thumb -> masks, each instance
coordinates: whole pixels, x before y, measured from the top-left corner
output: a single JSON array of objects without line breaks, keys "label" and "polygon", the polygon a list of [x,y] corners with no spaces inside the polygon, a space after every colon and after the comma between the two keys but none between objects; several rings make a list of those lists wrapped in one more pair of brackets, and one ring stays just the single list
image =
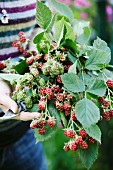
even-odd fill
[{"label": "thumb", "polygon": [[18,111],[18,106],[15,101],[10,98],[11,97],[5,94],[4,94],[0,96],[3,96],[1,97],[0,98],[0,105],[3,105],[3,107],[8,109],[9,111],[9,109],[13,111],[15,113],[19,112]]}]

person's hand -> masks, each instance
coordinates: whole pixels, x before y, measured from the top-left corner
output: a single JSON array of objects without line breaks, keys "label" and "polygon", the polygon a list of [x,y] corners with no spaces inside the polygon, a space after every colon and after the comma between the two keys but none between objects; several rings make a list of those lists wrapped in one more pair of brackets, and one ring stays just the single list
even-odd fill
[{"label": "person's hand", "polygon": [[[8,82],[2,79],[0,79],[0,108],[6,113],[9,109],[13,111],[14,113],[18,113],[18,106],[15,101],[12,100],[10,96],[11,92],[11,87],[8,83]],[[27,120],[31,120],[35,118],[39,118],[41,115],[40,113],[36,112],[31,112],[33,113],[27,112],[22,112],[17,116],[12,119],[27,121]]]}]

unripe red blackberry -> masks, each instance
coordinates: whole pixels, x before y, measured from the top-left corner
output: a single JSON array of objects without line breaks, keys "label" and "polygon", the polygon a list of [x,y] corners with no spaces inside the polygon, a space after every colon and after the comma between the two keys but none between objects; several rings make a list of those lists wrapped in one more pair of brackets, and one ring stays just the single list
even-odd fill
[{"label": "unripe red blackberry", "polygon": [[110,102],[106,100],[105,100],[103,104],[103,106],[107,108],[108,106],[109,108]]},{"label": "unripe red blackberry", "polygon": [[21,30],[18,34],[19,37],[24,36],[24,32],[22,31]]},{"label": "unripe red blackberry", "polygon": [[13,47],[18,47],[19,45],[19,41],[17,40],[15,40],[12,44]]},{"label": "unripe red blackberry", "polygon": [[67,94],[67,99],[70,100],[72,99],[72,95],[71,94]]},{"label": "unripe red blackberry", "polygon": [[[69,116],[71,113],[71,111],[69,111],[65,110],[64,114],[65,112],[65,116]],[[63,108],[64,110],[64,107]]]},{"label": "unripe red blackberry", "polygon": [[38,127],[37,126],[38,120],[33,120],[30,124],[30,128],[34,129]]},{"label": "unripe red blackberry", "polygon": [[109,88],[113,88],[113,80],[109,80],[111,79],[107,80],[106,84]]},{"label": "unripe red blackberry", "polygon": [[24,50],[24,48],[20,46],[18,46],[18,51],[22,53]]},{"label": "unripe red blackberry", "polygon": [[74,110],[71,114],[71,119],[73,120],[77,120],[76,116],[76,112]]},{"label": "unripe red blackberry", "polygon": [[39,110],[42,110],[40,111],[45,110],[46,106],[46,102],[44,101],[39,101],[38,106]]},{"label": "unripe red blackberry", "polygon": [[68,143],[66,143],[63,148],[67,153],[70,149]]},{"label": "unripe red blackberry", "polygon": [[46,132],[45,128],[43,127],[44,128],[40,128],[39,127],[38,132],[40,135],[44,135]]},{"label": "unripe red blackberry", "polygon": [[58,83],[62,83],[61,76],[57,76],[56,80]]},{"label": "unripe red blackberry", "polygon": [[84,139],[87,135],[87,134],[85,130],[80,130],[79,132],[79,136],[82,136]]},{"label": "unripe red blackberry", "polygon": [[56,122],[55,118],[53,117],[49,117],[48,122],[47,120],[48,126],[50,126],[52,128],[55,126]]},{"label": "unripe red blackberry", "polygon": [[113,118],[113,110],[110,110],[109,112],[110,116],[112,116]]},{"label": "unripe red blackberry", "polygon": [[60,87],[55,85],[52,87],[52,91],[55,93],[61,92],[60,91]]},{"label": "unripe red blackberry", "polygon": [[97,141],[91,137],[90,138],[89,136],[88,141],[93,144]]},{"label": "unripe red blackberry", "polygon": [[103,114],[102,115],[105,120],[108,121],[110,120],[110,113],[108,112],[103,112]]},{"label": "unripe red blackberry", "polygon": [[34,61],[34,57],[32,56],[26,59],[26,63],[29,65],[33,63]]},{"label": "unripe red blackberry", "polygon": [[26,57],[26,58],[31,56],[32,55],[28,50],[24,50],[23,52],[23,56]]},{"label": "unripe red blackberry", "polygon": [[42,57],[42,55],[38,55],[36,56],[35,57],[35,58],[37,61],[41,59]]},{"label": "unripe red blackberry", "polygon": [[88,144],[84,141],[83,142],[80,146],[81,149],[87,149],[88,148]]},{"label": "unripe red blackberry", "polygon": [[69,129],[65,129],[64,131],[64,135],[70,138],[74,138],[75,136],[75,134],[73,130]]},{"label": "unripe red blackberry", "polygon": [[75,140],[75,144],[78,146],[82,144],[83,142],[82,136],[78,136]]},{"label": "unripe red blackberry", "polygon": [[69,143],[69,149],[73,151],[76,151],[77,150],[77,146],[74,141],[73,141]]},{"label": "unripe red blackberry", "polygon": [[40,93],[41,95],[45,95],[46,93],[46,87],[42,87],[41,89],[40,87]]},{"label": "unripe red blackberry", "polygon": [[26,42],[26,37],[25,36],[21,36],[20,39],[21,44],[22,43]]},{"label": "unripe red blackberry", "polygon": [[6,64],[1,61],[0,62],[0,70],[4,70],[2,69],[6,68]]},{"label": "unripe red blackberry", "polygon": [[103,97],[99,97],[98,100],[99,101],[97,102],[104,103],[105,99]]},{"label": "unripe red blackberry", "polygon": [[64,97],[64,94],[62,93],[57,93],[56,96],[57,100],[62,101],[63,101]]},{"label": "unripe red blackberry", "polygon": [[64,110],[69,111],[71,109],[71,105],[67,102],[64,102],[64,106],[63,104]]}]

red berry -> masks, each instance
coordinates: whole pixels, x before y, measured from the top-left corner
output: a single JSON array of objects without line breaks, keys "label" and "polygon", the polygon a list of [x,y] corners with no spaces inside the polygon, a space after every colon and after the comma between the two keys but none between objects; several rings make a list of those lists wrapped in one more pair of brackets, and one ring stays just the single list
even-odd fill
[{"label": "red berry", "polygon": [[110,105],[109,101],[105,100],[103,104],[103,106],[108,107]]},{"label": "red berry", "polygon": [[71,105],[67,102],[64,102],[64,106],[63,104],[64,110],[69,111],[71,109]]},{"label": "red berry", "polygon": [[19,46],[18,47],[18,51],[22,53],[24,51],[23,47]]},{"label": "red berry", "polygon": [[72,95],[71,94],[67,94],[67,99],[70,100],[72,99]]},{"label": "red berry", "polygon": [[32,55],[29,51],[25,50],[23,52],[23,56],[26,57],[30,57]]},{"label": "red berry", "polygon": [[53,92],[56,93],[60,92],[60,87],[58,86],[53,86],[52,89]]},{"label": "red berry", "polygon": [[12,44],[13,47],[18,47],[19,45],[19,41],[17,40],[15,40]]},{"label": "red berry", "polygon": [[48,61],[47,60],[49,55],[47,54],[44,55],[44,60]]},{"label": "red berry", "polygon": [[26,37],[25,36],[21,36],[20,38],[20,42],[22,42],[22,43],[26,42]]},{"label": "red berry", "polygon": [[39,110],[43,111],[41,110],[45,110],[46,105],[45,101],[39,101],[39,102],[38,106]]},{"label": "red berry", "polygon": [[66,111],[65,109],[65,116],[68,116],[72,113],[70,111]]},{"label": "red berry", "polygon": [[53,117],[49,117],[48,122],[47,120],[48,126],[50,126],[52,128],[55,126],[56,122],[55,118]]},{"label": "red berry", "polygon": [[30,129],[31,128],[33,129],[37,127],[38,120],[33,120],[30,125]]},{"label": "red berry", "polygon": [[80,146],[81,149],[87,149],[88,148],[88,144],[84,141]]},{"label": "red berry", "polygon": [[22,32],[21,30],[18,34],[19,37],[23,36],[24,34],[23,30]]},{"label": "red berry", "polygon": [[39,60],[43,57],[40,55],[39,55],[35,56],[36,61],[37,60]]},{"label": "red berry", "polygon": [[110,110],[109,112],[110,116],[112,116],[113,118],[113,110]]},{"label": "red berry", "polygon": [[62,83],[61,77],[59,75],[56,79],[56,80],[58,83]]},{"label": "red berry", "polygon": [[40,93],[41,95],[45,95],[46,93],[46,89],[47,88],[44,87],[40,88]]},{"label": "red berry", "polygon": [[0,62],[0,70],[4,70],[2,69],[6,68],[6,64],[1,61]]},{"label": "red berry", "polygon": [[67,153],[70,149],[68,144],[65,144],[63,148]]},{"label": "red berry", "polygon": [[71,114],[71,119],[73,120],[77,120],[76,115],[75,114],[77,113],[73,111]]},{"label": "red berry", "polygon": [[84,139],[87,135],[87,134],[85,130],[80,130],[79,132],[79,136],[82,136]]},{"label": "red berry", "polygon": [[53,92],[52,94],[47,96],[48,100],[52,100],[54,97]]},{"label": "red berry", "polygon": [[69,129],[65,129],[64,131],[64,135],[70,138],[74,138],[75,136],[75,134],[73,130]]},{"label": "red berry", "polygon": [[90,138],[89,136],[88,141],[93,144],[97,141],[91,137]]},{"label": "red berry", "polygon": [[110,112],[103,112],[103,114],[102,115],[105,120],[108,121],[110,120]]},{"label": "red berry", "polygon": [[38,132],[40,135],[44,135],[46,132],[45,128],[43,127],[44,128],[39,128]]},{"label": "red berry", "polygon": [[34,62],[34,57],[32,56],[26,59],[26,63],[30,65],[31,64]]},{"label": "red berry", "polygon": [[45,93],[48,95],[52,95],[53,93],[51,88],[47,87]]},{"label": "red berry", "polygon": [[77,150],[77,146],[74,141],[73,141],[69,143],[69,146],[70,150],[75,151]]},{"label": "red berry", "polygon": [[105,102],[103,101],[105,101],[103,97],[99,97],[98,100],[98,102],[103,103]]},{"label": "red berry", "polygon": [[36,51],[31,51],[32,55],[35,56],[36,56],[37,52],[36,54]]},{"label": "red berry", "polygon": [[82,144],[83,142],[82,136],[77,136],[79,137],[75,139],[75,144],[78,146]]},{"label": "red berry", "polygon": [[62,101],[63,101],[64,97],[64,94],[62,93],[57,93],[56,96],[57,100]]},{"label": "red berry", "polygon": [[107,80],[106,84],[109,88],[113,88],[113,80],[109,80],[111,79]]}]

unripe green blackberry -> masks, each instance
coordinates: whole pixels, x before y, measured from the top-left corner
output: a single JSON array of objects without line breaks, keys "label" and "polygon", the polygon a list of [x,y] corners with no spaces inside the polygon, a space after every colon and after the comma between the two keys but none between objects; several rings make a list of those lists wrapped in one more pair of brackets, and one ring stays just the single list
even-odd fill
[{"label": "unripe green blackberry", "polygon": [[37,96],[36,89],[34,90],[32,90],[32,96],[35,97]]},{"label": "unripe green blackberry", "polygon": [[42,78],[40,78],[39,83],[39,84],[42,88],[45,84],[45,80]]},{"label": "unripe green blackberry", "polygon": [[37,68],[32,68],[31,70],[30,68],[30,73],[33,74],[34,77],[38,77],[39,76],[39,72]]},{"label": "unripe green blackberry", "polygon": [[31,108],[33,104],[30,96],[29,96],[25,98],[25,103],[27,108]]},{"label": "unripe green blackberry", "polygon": [[17,97],[16,93],[14,93],[11,98],[15,101],[17,101]]},{"label": "unripe green blackberry", "polygon": [[13,80],[9,83],[13,86],[14,84],[15,86],[17,82],[15,81],[17,80]]},{"label": "unripe green blackberry", "polygon": [[19,91],[17,94],[17,99],[18,101],[22,101],[24,99],[25,95],[23,92],[24,91]]}]

